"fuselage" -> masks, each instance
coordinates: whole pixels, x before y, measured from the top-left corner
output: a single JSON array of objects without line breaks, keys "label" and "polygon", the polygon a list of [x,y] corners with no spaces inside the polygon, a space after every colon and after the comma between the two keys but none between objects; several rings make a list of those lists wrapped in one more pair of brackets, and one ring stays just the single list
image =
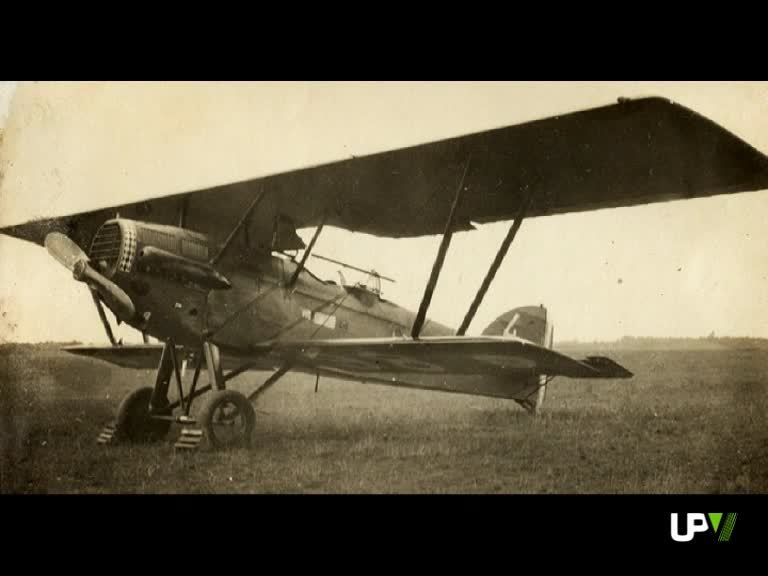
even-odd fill
[{"label": "fuselage", "polygon": [[[241,252],[216,264],[216,272],[226,278],[228,286],[211,288],[194,273],[194,265],[207,266],[209,255],[207,238],[191,231],[136,222],[118,221],[119,226],[105,227],[109,233],[97,235],[90,253],[95,266],[127,292],[136,307],[136,316],[125,321],[145,333],[162,340],[171,339],[180,344],[196,347],[206,338],[225,350],[246,351],[251,347],[268,341],[347,338],[402,337],[409,334],[416,314],[380,297],[378,293],[362,285],[342,286],[332,281],[323,281],[303,267],[295,281],[290,282],[300,265],[290,257],[260,252]],[[191,264],[185,268],[172,261],[170,266],[159,265],[149,257],[157,250],[183,258]],[[448,327],[428,320],[420,333],[426,336],[450,335],[455,332]],[[94,247],[112,246],[109,258],[104,248]]]},{"label": "fuselage", "polygon": [[[122,320],[144,333],[173,344],[199,351],[205,342],[215,344],[223,357],[238,360],[235,371],[247,370],[256,357],[275,368],[283,365],[286,359],[278,354],[270,361],[265,352],[282,348],[271,343],[298,342],[301,353],[317,344],[310,341],[339,339],[357,344],[370,339],[387,339],[388,350],[374,348],[359,350],[349,358],[336,343],[337,355],[325,353],[326,364],[319,364],[316,371],[342,379],[517,399],[524,403],[542,389],[544,376],[530,372],[536,363],[529,359],[518,359],[525,367],[516,373],[481,370],[475,372],[462,369],[448,373],[428,356],[392,353],[393,339],[409,337],[416,314],[382,298],[376,289],[361,285],[342,285],[318,278],[289,255],[256,248],[247,235],[234,244],[237,228],[223,242],[211,241],[208,237],[185,228],[117,218],[104,223],[93,238],[89,254],[91,276],[103,279],[92,287]],[[547,346],[548,325],[543,307],[525,307],[511,310],[486,329],[487,338],[531,338],[531,344]],[[453,329],[427,319],[419,332],[422,337],[455,336]],[[479,351],[473,356],[466,347],[467,361],[489,362],[504,367],[516,360]],[[58,250],[66,262],[66,244]]]},{"label": "fuselage", "polygon": [[[292,339],[296,340],[344,338],[401,337],[408,335],[416,314],[386,300],[363,285],[341,286],[331,281],[323,281],[304,268],[293,284],[288,285],[299,264],[292,259],[276,256],[270,256],[246,266],[240,266],[229,274],[233,286],[231,290],[210,291],[207,298],[207,328],[215,333],[214,341],[224,347],[241,348],[253,343],[279,339]],[[448,327],[429,321],[421,332],[425,335],[447,335],[455,333]]]}]

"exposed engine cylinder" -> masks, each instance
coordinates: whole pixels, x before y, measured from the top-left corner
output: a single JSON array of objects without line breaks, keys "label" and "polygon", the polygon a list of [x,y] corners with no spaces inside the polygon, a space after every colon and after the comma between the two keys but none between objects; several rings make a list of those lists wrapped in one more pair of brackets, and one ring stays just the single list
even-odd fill
[{"label": "exposed engine cylinder", "polygon": [[118,270],[129,273],[132,269],[136,251],[136,230],[133,222],[124,220],[109,220],[97,232],[93,239],[89,253],[89,257],[98,271],[107,277],[112,278]]}]

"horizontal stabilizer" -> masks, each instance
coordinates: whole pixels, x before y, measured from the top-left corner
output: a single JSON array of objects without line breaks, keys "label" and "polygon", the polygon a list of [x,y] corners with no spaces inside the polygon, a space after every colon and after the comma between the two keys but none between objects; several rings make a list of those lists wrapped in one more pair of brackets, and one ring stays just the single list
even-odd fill
[{"label": "horizontal stabilizer", "polygon": [[595,375],[590,376],[590,378],[629,378],[633,377],[633,373],[609,358],[601,356],[588,356],[580,361],[596,371]]}]

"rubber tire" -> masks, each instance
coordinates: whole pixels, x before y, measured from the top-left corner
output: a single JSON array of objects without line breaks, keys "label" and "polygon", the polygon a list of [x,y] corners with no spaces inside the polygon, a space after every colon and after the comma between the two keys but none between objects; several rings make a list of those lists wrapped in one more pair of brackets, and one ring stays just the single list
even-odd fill
[{"label": "rubber tire", "polygon": [[[249,447],[253,430],[255,426],[255,411],[250,401],[241,393],[235,390],[216,390],[209,394],[201,408],[198,418],[198,424],[203,430],[207,444],[210,449],[217,449],[237,447]],[[238,407],[245,420],[245,427],[243,435],[235,441],[225,445],[215,435],[212,419],[216,409],[224,403],[232,403]]]},{"label": "rubber tire", "polygon": [[142,387],[128,394],[122,401],[117,411],[116,434],[118,440],[136,443],[149,443],[156,442],[165,438],[171,426],[171,422],[167,420],[157,420],[149,418],[149,410],[153,389],[149,387]]}]

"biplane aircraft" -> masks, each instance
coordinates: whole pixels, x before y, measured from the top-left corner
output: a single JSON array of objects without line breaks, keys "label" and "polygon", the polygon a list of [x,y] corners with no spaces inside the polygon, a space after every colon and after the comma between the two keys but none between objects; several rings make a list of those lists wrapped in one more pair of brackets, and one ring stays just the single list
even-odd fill
[{"label": "biplane aircraft", "polygon": [[[166,436],[173,422],[186,424],[189,438],[202,437],[213,447],[249,443],[255,423],[254,401],[289,371],[363,382],[513,399],[534,414],[540,409],[551,378],[629,378],[633,374],[607,357],[591,356],[577,359],[554,351],[552,325],[543,306],[520,306],[501,315],[477,337],[465,334],[524,219],[559,214],[766,189],[768,185],[768,157],[717,124],[676,103],[657,97],[629,100],[569,114],[218,186],[58,217],[33,220],[2,228],[0,232],[41,245],[88,288],[112,345],[68,347],[67,351],[132,368],[157,370],[154,385],[133,391],[120,403],[115,424],[103,438],[128,442],[158,441]],[[410,312],[381,297],[379,274],[372,272],[373,285],[323,281],[308,270],[307,263],[324,225],[393,238],[443,235],[417,312]],[[509,230],[458,330],[427,319],[427,313],[453,233],[494,221],[511,221]],[[115,340],[104,305],[121,321],[144,333],[145,344],[125,346]],[[230,380],[250,370],[273,372],[249,397],[226,387]],[[307,246],[295,230],[315,228]],[[191,381],[185,385],[182,365],[195,366]],[[192,417],[192,401],[205,395],[203,404]],[[208,374],[206,385],[198,384],[202,371]],[[179,446],[195,444],[182,437]]]}]

